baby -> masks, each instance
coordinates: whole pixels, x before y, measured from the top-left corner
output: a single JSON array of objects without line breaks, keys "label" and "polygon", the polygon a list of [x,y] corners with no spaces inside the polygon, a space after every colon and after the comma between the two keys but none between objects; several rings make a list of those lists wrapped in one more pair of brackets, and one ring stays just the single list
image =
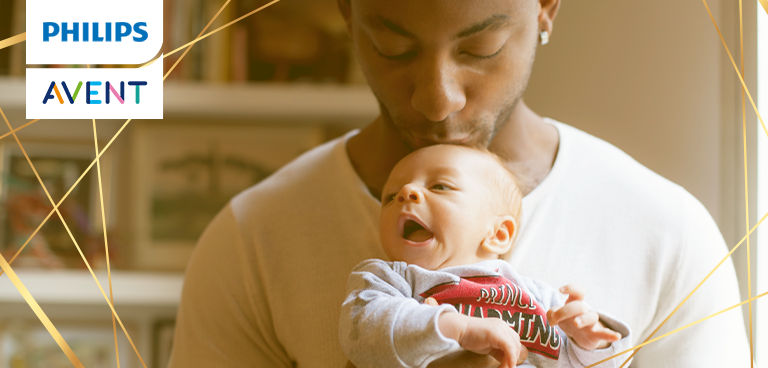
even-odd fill
[{"label": "baby", "polygon": [[[425,367],[435,360],[467,350],[479,354],[492,356],[501,363],[500,367],[530,366],[543,367],[586,367],[630,347],[628,326],[605,314],[591,311],[584,302],[584,293],[575,286],[562,287],[559,291],[569,295],[564,305],[558,299],[559,293],[542,282],[520,276],[507,262],[520,225],[522,195],[512,175],[490,154],[471,148],[448,145],[439,145],[417,150],[400,161],[393,170],[383,189],[380,232],[383,249],[392,262],[373,259],[359,263],[350,275],[340,321],[340,337],[343,350],[352,363],[359,368],[372,367]],[[615,359],[604,363],[600,367],[618,367],[619,362]]]}]

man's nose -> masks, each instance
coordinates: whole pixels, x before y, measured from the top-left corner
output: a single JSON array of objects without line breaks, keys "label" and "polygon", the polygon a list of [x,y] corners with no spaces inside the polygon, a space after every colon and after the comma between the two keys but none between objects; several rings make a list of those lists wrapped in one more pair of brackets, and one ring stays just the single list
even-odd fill
[{"label": "man's nose", "polygon": [[408,184],[404,186],[398,194],[397,201],[401,203],[412,202],[417,204],[423,202],[423,194],[416,186]]},{"label": "man's nose", "polygon": [[414,77],[415,84],[412,99],[412,106],[429,120],[435,122],[443,121],[453,113],[462,110],[466,104],[466,96],[458,77],[459,67],[448,60],[429,60],[425,59],[420,61]]}]

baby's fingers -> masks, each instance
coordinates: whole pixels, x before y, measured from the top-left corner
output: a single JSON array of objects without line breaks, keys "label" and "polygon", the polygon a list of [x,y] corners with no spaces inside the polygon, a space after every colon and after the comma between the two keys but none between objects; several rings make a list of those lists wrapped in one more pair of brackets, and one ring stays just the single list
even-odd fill
[{"label": "baby's fingers", "polygon": [[598,339],[610,342],[618,341],[622,338],[621,334],[617,332],[599,325],[592,329],[590,333],[590,338],[594,339]]},{"label": "baby's fingers", "polygon": [[[576,317],[572,319],[574,328],[581,328],[587,326],[592,326],[599,323],[599,317],[598,313],[593,311],[588,312]],[[566,320],[562,322],[567,322]]]},{"label": "baby's fingers", "polygon": [[565,320],[580,316],[588,312],[586,304],[580,301],[575,301],[568,303],[558,309],[553,308],[548,311],[547,316],[549,324],[553,326],[560,323]]},{"label": "baby's fingers", "polygon": [[564,294],[568,294],[569,296],[565,304],[567,304],[573,301],[583,301],[585,297],[585,293],[584,289],[577,285],[573,284],[569,284],[560,288],[560,292]]},{"label": "baby's fingers", "polygon": [[429,297],[425,299],[423,303],[432,306],[438,306],[437,300],[432,297]]}]

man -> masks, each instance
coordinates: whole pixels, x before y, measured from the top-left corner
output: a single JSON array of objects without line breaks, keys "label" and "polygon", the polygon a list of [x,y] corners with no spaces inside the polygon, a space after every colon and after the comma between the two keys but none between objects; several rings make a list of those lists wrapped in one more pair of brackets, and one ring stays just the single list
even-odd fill
[{"label": "man", "polygon": [[[311,151],[256,186],[236,196],[206,229],[188,268],[170,367],[341,367],[347,361],[339,347],[338,320],[348,274],[354,265],[367,258],[385,258],[378,243],[378,218],[381,190],[394,163],[415,149],[437,143],[487,147],[504,159],[507,167],[516,174],[525,193],[521,233],[510,261],[520,273],[558,287],[572,282],[588,289],[592,308],[607,310],[630,325],[636,336],[635,344],[643,342],[722,258],[727,250],[714,222],[700,203],[684,190],[647,170],[615,147],[568,126],[536,115],[522,100],[537,48],[550,34],[560,0],[338,0],[363,71],[380,104],[381,115],[364,129]],[[741,315],[731,311],[645,347],[633,358],[633,367],[694,367],[748,366],[749,352]],[[738,288],[732,263],[728,260],[676,313],[655,337],[739,302]]]}]

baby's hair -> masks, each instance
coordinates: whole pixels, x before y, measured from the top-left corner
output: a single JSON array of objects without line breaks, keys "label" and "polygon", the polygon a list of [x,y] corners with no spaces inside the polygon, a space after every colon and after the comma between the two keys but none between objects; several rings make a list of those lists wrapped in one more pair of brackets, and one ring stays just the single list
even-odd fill
[{"label": "baby's hair", "polygon": [[493,170],[490,174],[490,185],[494,186],[497,193],[499,193],[499,197],[496,202],[498,206],[496,209],[499,215],[510,215],[515,219],[516,227],[512,239],[512,246],[509,251],[499,257],[502,259],[509,260],[516,241],[521,228],[522,220],[522,201],[523,195],[518,183],[516,176],[504,166],[503,160],[497,155],[485,149],[477,149],[482,153],[488,156],[494,160],[498,166],[500,170]]}]

